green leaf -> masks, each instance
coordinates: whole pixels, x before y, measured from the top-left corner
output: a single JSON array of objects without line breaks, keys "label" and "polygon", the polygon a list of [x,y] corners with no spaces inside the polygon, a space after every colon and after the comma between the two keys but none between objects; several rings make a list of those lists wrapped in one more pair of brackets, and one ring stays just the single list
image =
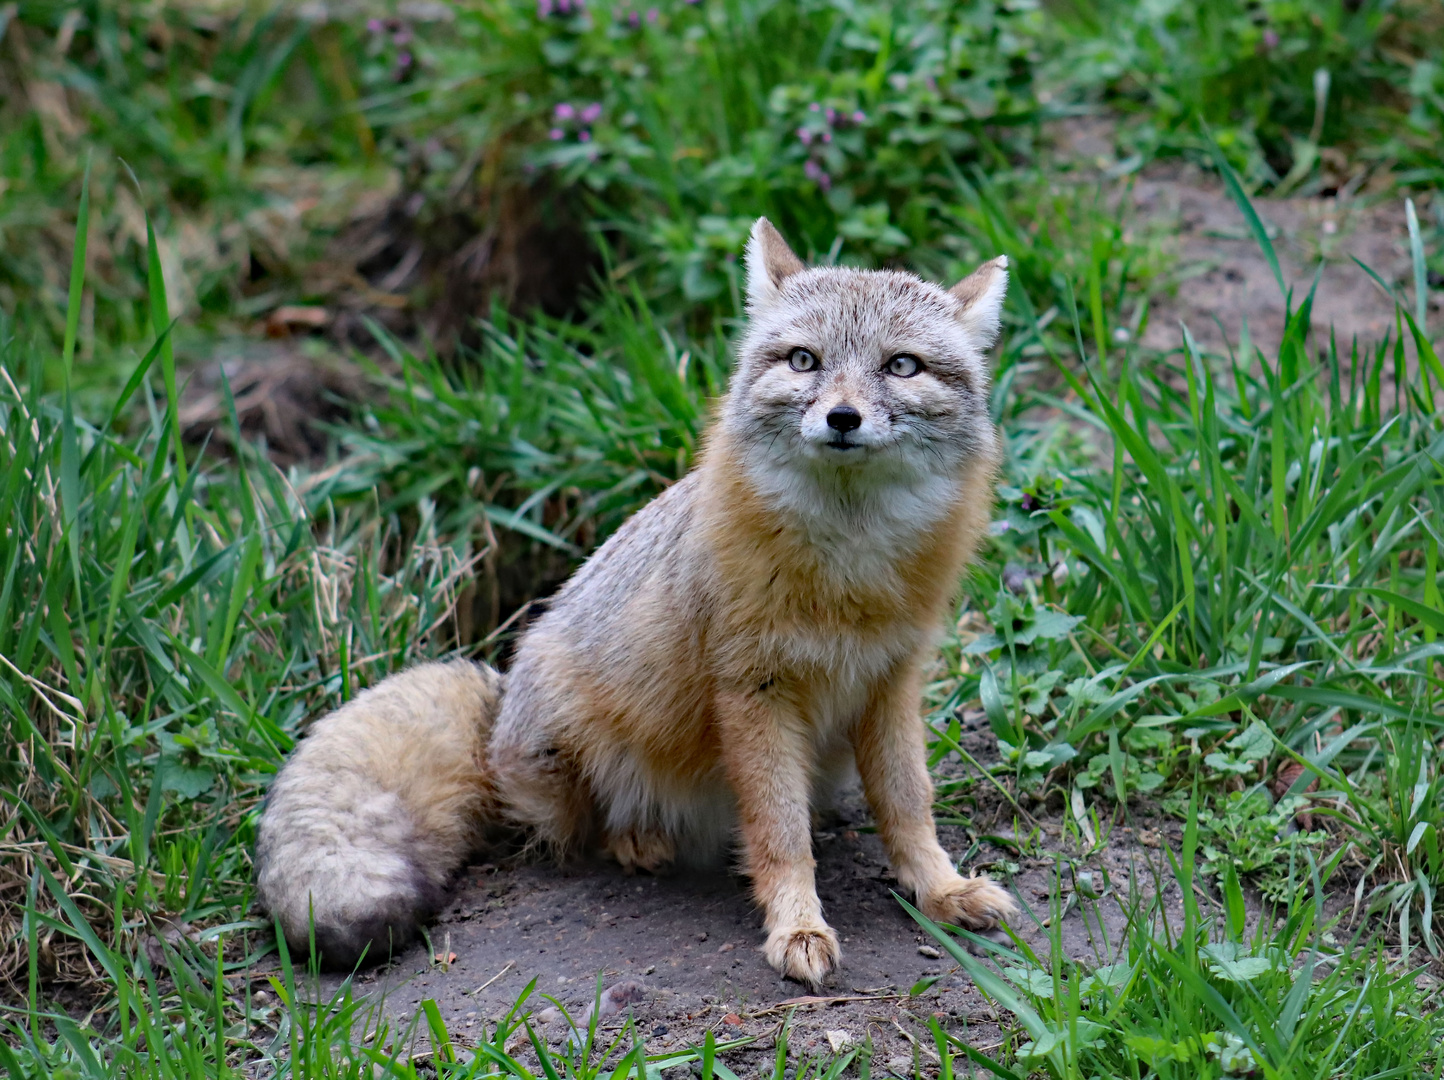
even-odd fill
[{"label": "green leaf", "polygon": [[1406,847],[1406,855],[1412,855],[1419,844],[1434,827],[1431,823],[1421,821],[1416,824],[1409,837]]},{"label": "green leaf", "polygon": [[1444,612],[1435,610],[1411,598],[1390,590],[1366,585],[1361,590],[1377,596],[1398,607],[1426,625],[1441,633],[1444,633]]},{"label": "green leaf", "polygon": [[1082,616],[1072,616],[1059,612],[1045,609],[1040,611],[1014,635],[1016,643],[1028,645],[1039,639],[1055,640],[1066,638],[1078,624],[1084,621]]},{"label": "green leaf", "polygon": [[1247,913],[1243,894],[1233,862],[1229,860],[1225,864],[1223,888],[1226,916],[1226,929],[1230,940],[1239,941],[1246,928]]},{"label": "green leaf", "polygon": [[194,799],[211,790],[216,780],[216,775],[214,771],[205,767],[188,765],[172,759],[165,759],[160,779],[162,790],[175,793],[186,799]]},{"label": "green leaf", "polygon": [[1267,759],[1274,745],[1273,735],[1269,728],[1258,720],[1253,720],[1245,730],[1224,744],[1234,751],[1240,760],[1253,762]]},{"label": "green leaf", "polygon": [[1208,964],[1213,973],[1228,982],[1251,982],[1274,969],[1274,965],[1262,956],[1246,956],[1239,960],[1213,960]]},{"label": "green leaf", "polygon": [[[966,972],[979,990],[1004,1008],[1013,1013],[1035,1041],[1047,1037],[1051,1029],[1030,1005],[1019,995],[1014,987],[976,959],[951,936],[901,897],[894,893],[895,897],[908,913],[939,943]],[[1055,1049],[1046,1055],[1059,1072],[1063,1071],[1062,1054]]]},{"label": "green leaf", "polygon": [[1415,289],[1415,320],[1419,326],[1425,326],[1428,302],[1428,276],[1424,250],[1416,208],[1412,198],[1405,198],[1405,208]]},{"label": "green leaf", "polygon": [[914,998],[924,993],[933,987],[942,978],[941,974],[940,975],[926,976],[919,980],[910,987],[908,994],[909,998]]},{"label": "green leaf", "polygon": [[985,665],[980,678],[979,687],[980,699],[993,731],[998,737],[1011,740],[1016,737],[1012,724],[1008,718],[996,675],[991,666]]}]

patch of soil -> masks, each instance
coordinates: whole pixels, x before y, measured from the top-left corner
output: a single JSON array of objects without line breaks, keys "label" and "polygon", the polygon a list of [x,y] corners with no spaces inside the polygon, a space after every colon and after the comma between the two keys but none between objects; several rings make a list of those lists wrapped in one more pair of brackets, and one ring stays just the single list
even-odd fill
[{"label": "patch of soil", "polygon": [[[1184,323],[1201,346],[1220,352],[1238,344],[1245,319],[1253,341],[1272,355],[1283,335],[1285,303],[1271,267],[1236,205],[1218,183],[1191,166],[1175,165],[1148,171],[1133,187],[1134,210],[1147,220],[1176,222],[1176,292],[1155,299],[1142,344],[1157,349],[1177,348],[1181,340],[1179,322]],[[1362,348],[1382,340],[1395,323],[1394,303],[1352,259],[1357,258],[1389,283],[1401,287],[1412,275],[1403,199],[1369,201],[1334,198],[1255,199],[1255,208],[1270,235],[1285,283],[1293,289],[1295,308],[1307,294],[1316,271],[1320,274],[1311,314],[1315,345],[1326,345],[1331,327],[1346,362],[1350,344],[1356,337]],[[1409,303],[1410,286],[1399,289]]]},{"label": "patch of soil", "polygon": [[448,356],[459,346],[475,347],[481,343],[476,321],[487,316],[494,301],[514,313],[539,309],[557,317],[571,314],[601,265],[597,253],[568,200],[539,181],[531,186],[498,183],[475,185],[458,175],[444,197],[430,200],[422,190],[403,190],[382,207],[357,215],[336,237],[316,272],[335,314],[329,333],[339,343],[373,351],[376,339],[366,320],[373,320],[404,341],[420,339]]},{"label": "patch of soil", "polygon": [[[1130,209],[1137,227],[1163,230],[1170,235],[1165,249],[1177,262],[1168,282],[1150,298],[1151,310],[1142,345],[1168,351],[1181,346],[1180,321],[1202,347],[1220,353],[1237,344],[1246,318],[1252,340],[1272,355],[1283,333],[1285,303],[1272,270],[1242,214],[1215,174],[1177,160],[1153,163],[1131,182]],[[1362,346],[1378,342],[1394,324],[1394,304],[1352,259],[1358,258],[1412,303],[1412,272],[1403,195],[1371,193],[1363,171],[1325,195],[1276,198],[1260,196],[1251,200],[1275,248],[1285,285],[1293,289],[1295,307],[1304,299],[1317,271],[1321,274],[1311,315],[1316,345],[1326,345],[1331,327],[1345,356],[1355,335]],[[1106,116],[1076,118],[1053,125],[1050,131],[1058,156],[1102,177],[1120,164],[1115,122]],[[1435,289],[1431,297],[1432,311],[1444,310],[1444,295]]]},{"label": "patch of soil", "polygon": [[342,422],[365,393],[365,381],[359,369],[323,348],[310,348],[318,342],[231,338],[216,342],[211,357],[189,363],[189,378],[183,390],[179,420],[186,440],[196,445],[207,440],[213,449],[230,448],[234,435],[224,389],[228,383],[242,438],[251,443],[262,440],[271,459],[284,468],[294,464],[313,464],[324,459],[330,437],[324,425]]},{"label": "patch of soil", "polygon": [[[577,1019],[593,1001],[597,988],[635,981],[642,990],[631,1012],[651,1054],[698,1046],[709,1028],[719,1041],[750,1036],[756,1041],[725,1059],[742,1076],[770,1062],[782,1019],[795,1007],[789,1043],[794,1056],[829,1055],[838,1045],[872,1043],[874,1071],[912,1075],[915,1055],[925,1073],[937,1068],[930,1018],[984,1050],[996,1050],[1003,1037],[996,1011],[889,894],[897,885],[876,835],[869,831],[860,792],[842,797],[837,826],[816,833],[817,882],[828,920],[842,939],[843,965],[819,995],[778,976],[761,957],[761,917],[742,878],[723,872],[687,872],[665,877],[627,876],[612,864],[596,862],[563,868],[542,864],[472,866],[465,871],[445,911],[430,929],[431,950],[416,945],[389,966],[359,975],[357,989],[380,1000],[383,1013],[402,1027],[418,1016],[422,1000],[433,999],[459,1045],[504,1014],[530,981],[537,981],[531,1005],[543,1037],[554,1047],[565,1045],[570,1029],[551,999]],[[1069,956],[1096,964],[1108,962],[1121,941],[1130,882],[1146,896],[1156,880],[1166,880],[1165,909],[1182,919],[1177,887],[1165,871],[1157,878],[1143,865],[1161,853],[1133,842],[1132,830],[1118,830],[1116,842],[1089,862],[1113,887],[1101,900],[1081,899],[1062,918],[1062,943]],[[1034,950],[1047,954],[1049,896],[1056,890],[1053,858],[1018,858],[1021,870],[1010,883],[1025,910],[1014,927]],[[963,829],[944,825],[939,837],[956,858],[970,845]],[[1003,858],[1005,851],[985,843],[975,868]],[[925,978],[937,981],[913,997],[908,991]],[[615,1032],[624,1018],[619,1015],[601,1026]],[[522,1033],[517,1052],[529,1053]]]}]

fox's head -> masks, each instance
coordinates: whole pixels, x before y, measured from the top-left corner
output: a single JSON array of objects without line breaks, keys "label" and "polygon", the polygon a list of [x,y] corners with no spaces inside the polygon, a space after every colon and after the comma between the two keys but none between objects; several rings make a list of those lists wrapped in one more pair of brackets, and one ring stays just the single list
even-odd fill
[{"label": "fox's head", "polygon": [[996,337],[1007,281],[1006,256],[994,259],[948,290],[905,272],[806,267],[764,217],[755,223],[746,252],[748,329],[741,343],[721,421],[730,441],[743,447],[753,468],[825,478],[839,473],[861,483],[869,474],[890,485],[923,482],[953,475],[973,456],[994,454],[995,436],[988,409],[989,379],[985,353]]}]

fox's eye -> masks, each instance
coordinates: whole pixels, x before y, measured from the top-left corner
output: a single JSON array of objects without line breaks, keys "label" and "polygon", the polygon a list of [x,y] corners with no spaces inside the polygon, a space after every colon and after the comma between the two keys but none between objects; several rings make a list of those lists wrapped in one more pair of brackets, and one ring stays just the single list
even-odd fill
[{"label": "fox's eye", "polygon": [[892,358],[888,363],[885,370],[889,373],[899,377],[907,378],[915,375],[922,370],[922,364],[916,357],[908,354],[900,354]]},{"label": "fox's eye", "polygon": [[814,354],[803,348],[796,348],[789,354],[788,361],[791,369],[798,372],[807,372],[815,370],[819,367],[819,363]]}]

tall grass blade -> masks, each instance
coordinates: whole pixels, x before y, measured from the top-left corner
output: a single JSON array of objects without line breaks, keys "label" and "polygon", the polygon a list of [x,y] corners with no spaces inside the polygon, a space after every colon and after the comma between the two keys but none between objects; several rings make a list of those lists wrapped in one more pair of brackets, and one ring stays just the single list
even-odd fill
[{"label": "tall grass blade", "polygon": [[1288,298],[1289,292],[1283,277],[1277,255],[1263,223],[1243,188],[1237,175],[1227,160],[1221,148],[1210,135],[1208,143],[1216,166],[1223,180],[1226,191],[1241,211],[1249,228],[1272,271],[1282,296]]},{"label": "tall grass blade", "polygon": [[87,255],[90,212],[90,186],[92,155],[87,153],[75,231],[62,355],[62,362],[65,380],[68,386],[71,375],[81,313]]}]

